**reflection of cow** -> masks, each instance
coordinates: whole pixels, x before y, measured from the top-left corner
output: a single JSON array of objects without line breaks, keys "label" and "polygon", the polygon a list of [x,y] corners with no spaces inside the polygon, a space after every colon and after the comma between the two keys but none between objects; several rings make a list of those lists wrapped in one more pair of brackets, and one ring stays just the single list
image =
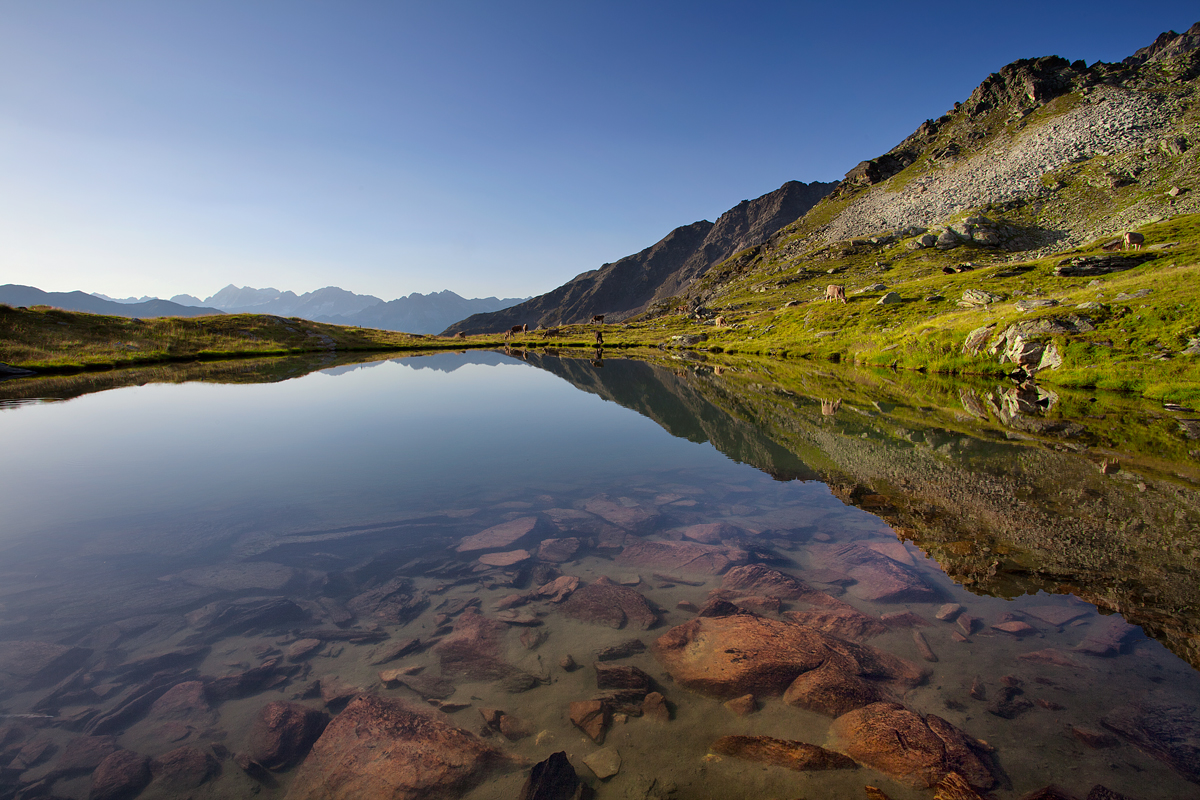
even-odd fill
[{"label": "reflection of cow", "polygon": [[1144,242],[1144,237],[1141,233],[1133,232],[1126,232],[1124,235],[1124,240],[1125,248],[1128,249],[1140,250]]},{"label": "reflection of cow", "polygon": [[833,416],[840,409],[842,401],[839,399],[834,401],[829,401],[825,400],[821,401],[821,413],[825,416]]},{"label": "reflection of cow", "polygon": [[847,301],[846,298],[844,285],[831,285],[827,285],[824,301],[841,301],[844,305]]},{"label": "reflection of cow", "polygon": [[604,324],[605,314],[599,314],[597,315],[593,315],[591,322],[595,324]]}]

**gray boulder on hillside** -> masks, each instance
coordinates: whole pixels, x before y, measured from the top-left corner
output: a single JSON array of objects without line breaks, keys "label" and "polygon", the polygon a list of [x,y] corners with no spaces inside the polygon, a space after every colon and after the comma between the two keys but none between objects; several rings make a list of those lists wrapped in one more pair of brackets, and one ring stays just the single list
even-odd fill
[{"label": "gray boulder on hillside", "polygon": [[642,312],[658,301],[674,296],[709,269],[740,250],[765,242],[774,233],[802,216],[835,187],[832,183],[790,181],[774,192],[742,202],[719,217],[716,223],[701,221],[675,229],[658,243],[636,254],[582,274],[554,290],[502,311],[472,316],[445,329],[444,334],[497,332],[516,325],[527,324],[531,327],[588,322],[594,314],[605,314],[607,322],[626,320]]}]

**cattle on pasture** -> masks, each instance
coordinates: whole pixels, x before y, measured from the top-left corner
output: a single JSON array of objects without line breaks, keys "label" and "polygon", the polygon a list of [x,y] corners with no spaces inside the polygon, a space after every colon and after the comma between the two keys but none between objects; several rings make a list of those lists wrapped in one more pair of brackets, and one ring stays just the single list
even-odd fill
[{"label": "cattle on pasture", "polygon": [[1124,235],[1124,240],[1125,248],[1128,249],[1140,250],[1144,242],[1144,238],[1143,234],[1135,232],[1126,232]]},{"label": "cattle on pasture", "polygon": [[844,285],[834,285],[832,284],[827,286],[824,301],[841,301],[844,305],[847,301],[846,298]]}]

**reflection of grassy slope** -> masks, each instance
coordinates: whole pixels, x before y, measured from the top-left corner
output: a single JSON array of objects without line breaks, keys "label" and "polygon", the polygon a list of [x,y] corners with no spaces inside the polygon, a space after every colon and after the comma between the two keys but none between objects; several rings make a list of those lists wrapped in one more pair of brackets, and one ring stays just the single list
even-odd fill
[{"label": "reflection of grassy slope", "polygon": [[316,370],[381,358],[380,353],[357,353],[353,354],[310,354],[280,358],[274,357],[159,364],[14,379],[0,382],[0,401],[11,401],[37,398],[63,400],[121,387],[159,383],[205,382],[210,383],[272,383],[302,376]]},{"label": "reflection of grassy slope", "polygon": [[[741,358],[701,363],[663,359],[654,377],[670,376],[657,387],[640,386],[642,395],[670,393],[689,398],[681,407],[707,409],[706,431],[721,427],[712,411],[723,412],[730,428],[752,427],[816,471],[844,501],[877,513],[932,557],[954,578],[978,592],[1008,596],[1036,591],[1073,592],[1109,609],[1119,610],[1195,665],[1200,666],[1200,572],[1196,566],[1200,553],[1200,465],[1187,457],[1188,440],[1169,416],[1145,402],[1120,397],[1113,404],[1067,395],[1043,418],[1026,415],[978,419],[968,414],[960,396],[999,400],[1005,385],[934,380],[888,371],[865,372],[774,360]],[[570,380],[599,385],[614,398],[622,393],[611,358],[603,369],[588,369],[585,362],[554,370]],[[1107,476],[1097,468],[1102,457],[1118,457],[1123,469]],[[1086,409],[1078,427],[1064,427],[1067,411]],[[843,401],[833,415],[822,414],[821,401]],[[721,448],[722,436],[708,437]]]}]

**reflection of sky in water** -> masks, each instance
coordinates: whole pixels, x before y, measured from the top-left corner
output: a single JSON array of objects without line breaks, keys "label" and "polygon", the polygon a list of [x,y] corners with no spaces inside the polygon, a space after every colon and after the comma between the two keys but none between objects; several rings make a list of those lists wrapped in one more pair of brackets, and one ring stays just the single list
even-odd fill
[{"label": "reflection of sky in water", "polygon": [[725,464],[726,459],[712,448],[674,439],[648,419],[578,390],[554,376],[494,353],[448,354],[333,370],[275,384],[218,384],[150,385],[88,395],[68,402],[26,406],[0,415],[0,431],[10,455],[0,493],[6,517],[1,543],[73,523],[158,514],[188,516],[190,520],[223,519],[227,510],[265,517],[284,512],[339,524],[437,503],[460,504],[475,492],[544,485],[589,474],[600,482],[636,470]]}]

